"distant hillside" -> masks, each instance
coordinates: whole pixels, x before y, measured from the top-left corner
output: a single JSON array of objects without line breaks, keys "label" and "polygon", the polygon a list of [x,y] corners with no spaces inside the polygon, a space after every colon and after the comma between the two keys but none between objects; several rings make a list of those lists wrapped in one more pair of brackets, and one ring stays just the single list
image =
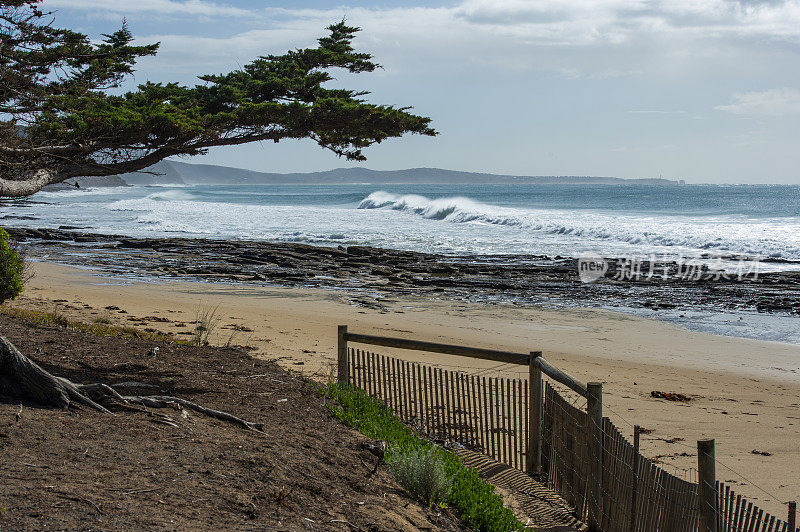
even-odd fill
[{"label": "distant hillside", "polygon": [[679,185],[677,181],[657,178],[635,179],[626,179],[611,177],[577,176],[519,176],[457,171],[434,168],[416,168],[401,170],[381,171],[358,167],[342,168],[321,172],[299,173],[267,173],[215,165],[193,164],[176,161],[162,161],[146,170],[160,175],[141,173],[122,174],[122,178],[129,184],[145,185],[160,184],[322,184],[506,184],[514,183],[535,184],[638,184]]},{"label": "distant hillside", "polygon": [[104,176],[100,177],[84,177],[75,179],[71,179],[65,182],[45,186],[43,190],[53,191],[62,190],[74,189],[77,183],[77,188],[117,187],[126,186],[129,184],[119,176]]},{"label": "distant hillside", "polygon": [[166,161],[160,161],[145,170],[147,171],[122,174],[120,176],[125,182],[131,185],[175,184],[185,184],[181,174],[176,165],[192,166],[185,163]]}]

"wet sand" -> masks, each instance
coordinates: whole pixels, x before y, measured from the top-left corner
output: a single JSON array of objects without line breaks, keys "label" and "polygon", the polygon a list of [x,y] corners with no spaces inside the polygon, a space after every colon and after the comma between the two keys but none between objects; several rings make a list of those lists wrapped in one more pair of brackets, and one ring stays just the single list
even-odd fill
[{"label": "wet sand", "polygon": [[[548,360],[583,381],[603,381],[605,414],[630,438],[633,422],[653,431],[642,438],[643,454],[659,459],[667,470],[694,481],[697,438],[714,437],[717,443],[718,477],[767,511],[784,517],[786,508],[777,501],[800,499],[800,346],[692,332],[672,324],[604,310],[522,308],[509,303],[499,304],[465,303],[427,292],[425,296],[397,295],[366,299],[346,290],[249,286],[241,284],[148,281],[113,277],[90,270],[38,262],[25,295],[12,306],[53,310],[83,320],[106,319],[112,322],[178,333],[191,331],[198,309],[216,308],[221,321],[210,339],[213,344],[231,343],[253,346],[260,356],[278,359],[282,365],[324,381],[335,368],[336,324],[347,324],[352,331],[526,352],[540,349]],[[442,355],[424,354],[426,362],[507,376],[524,375],[524,369]],[[652,389],[695,396],[688,404],[650,398]],[[770,452],[771,456],[751,454],[753,450]],[[753,483],[772,493],[775,497],[762,493]],[[419,361],[421,354],[406,354]]]}]

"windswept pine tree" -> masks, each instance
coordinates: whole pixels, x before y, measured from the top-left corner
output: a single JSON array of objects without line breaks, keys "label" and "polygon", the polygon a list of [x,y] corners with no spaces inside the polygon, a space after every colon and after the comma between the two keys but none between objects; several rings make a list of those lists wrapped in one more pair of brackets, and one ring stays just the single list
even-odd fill
[{"label": "windswept pine tree", "polygon": [[137,59],[157,54],[159,44],[133,45],[133,36],[126,24],[97,43],[84,34],[51,25],[51,16],[43,12],[37,0],[2,0],[0,10],[0,197],[21,197],[35,193],[44,186],[80,176],[105,176],[141,170],[169,156],[204,154],[210,147],[245,144],[251,142],[309,138],[347,160],[364,160],[363,148],[406,133],[435,135],[428,118],[408,113],[409,108],[365,102],[366,92],[325,87],[336,67],[353,73],[370,72],[379,67],[368,53],[356,52],[351,43],[359,28],[349,26],[343,21],[328,27],[329,34],[319,39],[317,47],[260,57],[234,72],[198,76],[201,83],[190,87],[175,83],[145,83],[124,94],[113,93],[134,70]]},{"label": "windswept pine tree", "polygon": [[[238,70],[223,74],[198,76],[201,82],[192,87],[174,83],[145,83],[128,92],[115,91],[134,70],[137,59],[157,54],[158,44],[134,45],[132,33],[126,25],[97,43],[82,33],[52,26],[52,15],[44,12],[37,0],[3,0],[0,4],[0,197],[24,197],[35,193],[45,186],[81,176],[105,176],[141,170],[169,156],[203,154],[211,147],[243,144],[258,141],[309,138],[347,160],[364,160],[363,148],[406,133],[435,135],[428,118],[408,113],[409,108],[373,104],[363,100],[367,92],[324,87],[332,78],[330,71],[337,68],[353,73],[370,72],[379,67],[368,53],[356,52],[350,43],[359,29],[341,22],[328,27],[329,34],[319,39],[317,47],[260,57]],[[134,402],[154,407],[175,403],[250,428],[259,427],[222,412],[209,410],[175,397],[122,397],[104,383],[82,385],[51,375],[0,336],[0,395],[34,400],[42,404],[64,407],[76,402],[106,412],[103,401]]]}]

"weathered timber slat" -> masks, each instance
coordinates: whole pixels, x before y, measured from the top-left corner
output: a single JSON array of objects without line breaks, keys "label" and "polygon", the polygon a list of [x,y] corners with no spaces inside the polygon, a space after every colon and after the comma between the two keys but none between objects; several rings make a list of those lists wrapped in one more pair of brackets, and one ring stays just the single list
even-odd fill
[{"label": "weathered timber slat", "polygon": [[347,332],[344,338],[348,341],[394,348],[441,353],[514,364],[528,365],[530,355],[489,349],[469,347],[437,343],[406,339],[385,337],[352,333]]}]

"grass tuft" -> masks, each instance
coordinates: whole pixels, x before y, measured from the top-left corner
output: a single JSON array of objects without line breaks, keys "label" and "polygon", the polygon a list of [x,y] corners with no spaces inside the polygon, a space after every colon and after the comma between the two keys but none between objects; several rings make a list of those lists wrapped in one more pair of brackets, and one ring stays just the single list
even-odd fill
[{"label": "grass tuft", "polygon": [[222,318],[218,313],[218,306],[216,307],[199,307],[196,311],[195,328],[190,343],[196,346],[202,346],[209,345],[209,337],[218,326]]},{"label": "grass tuft", "polygon": [[[410,472],[411,476],[418,475],[413,482],[418,484],[426,474],[421,457],[429,456],[428,460],[441,468],[442,477],[451,482],[450,490],[441,494],[443,502],[456,511],[464,522],[476,530],[486,532],[502,532],[522,530],[523,526],[511,511],[503,506],[503,500],[494,490],[493,486],[481,480],[474,469],[464,466],[453,453],[445,450],[418,436],[398,419],[384,403],[347,384],[336,383],[324,387],[319,386],[320,390],[333,401],[328,406],[334,417],[370,438],[385,441],[387,446],[387,460],[392,471],[403,469],[417,469],[418,473]],[[417,464],[397,466],[402,463],[411,460],[414,456]],[[406,487],[414,495],[421,498],[421,494]],[[398,481],[403,485],[403,479],[398,475]],[[429,481],[429,487],[434,483]]]},{"label": "grass tuft", "polygon": [[92,323],[88,323],[70,319],[58,312],[49,312],[0,306],[0,314],[11,317],[19,318],[31,323],[39,325],[51,325],[86,332],[100,336],[139,338],[143,339],[169,343],[185,344],[186,342],[177,339],[173,336],[166,333],[142,331],[133,327],[117,325],[112,324],[101,318]]}]

